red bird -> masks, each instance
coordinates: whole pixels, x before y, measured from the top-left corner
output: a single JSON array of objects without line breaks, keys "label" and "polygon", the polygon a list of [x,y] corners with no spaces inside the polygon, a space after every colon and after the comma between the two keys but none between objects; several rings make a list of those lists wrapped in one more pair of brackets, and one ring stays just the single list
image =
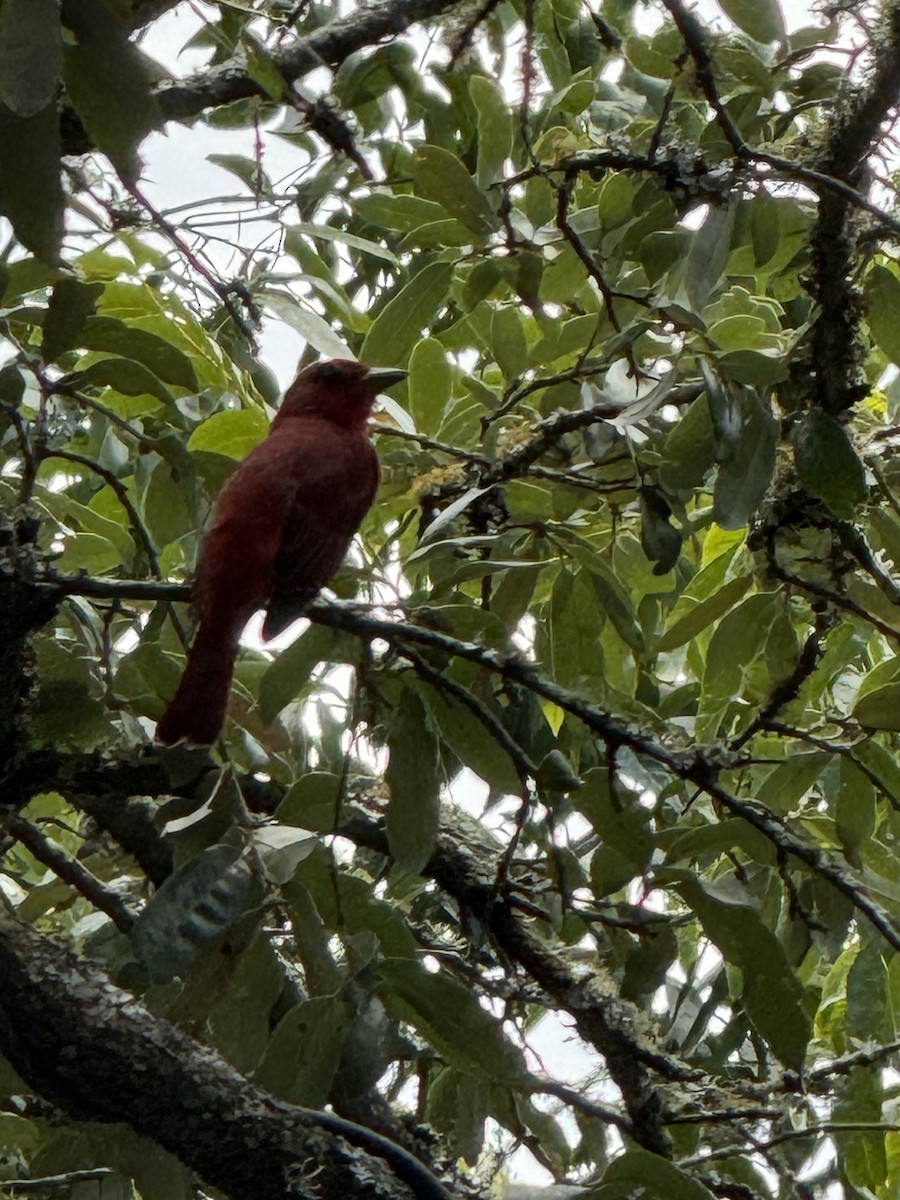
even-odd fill
[{"label": "red bird", "polygon": [[365,428],[377,394],[406,377],[399,369],[374,369],[350,360],[332,360],[304,368],[289,389],[265,439],[249,453],[223,488],[199,555],[193,598],[198,628],[179,687],[157,727],[156,739],[168,745],[182,740],[204,746],[215,741],[223,724],[240,636],[249,618],[262,607],[267,611],[262,633],[267,641],[285,629],[338,570],[353,537],[376,496],[380,465]]}]

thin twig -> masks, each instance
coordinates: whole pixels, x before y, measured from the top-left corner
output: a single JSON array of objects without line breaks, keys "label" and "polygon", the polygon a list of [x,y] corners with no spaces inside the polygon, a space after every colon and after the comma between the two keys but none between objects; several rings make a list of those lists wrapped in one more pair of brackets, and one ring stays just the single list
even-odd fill
[{"label": "thin twig", "polygon": [[198,274],[205,280],[222,302],[232,319],[251,344],[255,341],[253,328],[244,319],[233,300],[235,294],[239,297],[250,315],[254,327],[258,328],[261,322],[261,314],[249,288],[243,283],[235,281],[229,284],[222,283],[184,241],[178,231],[150,202],[136,184],[122,180],[123,186],[142,207],[158,230],[174,245]]},{"label": "thin twig", "polygon": [[121,480],[112,472],[93,459],[70,451],[59,449],[45,449],[40,456],[42,460],[58,459],[82,466],[99,476],[113,491],[131,521],[133,534],[145,552],[151,573],[158,578],[161,574],[158,559],[148,533]]},{"label": "thin twig", "polygon": [[54,873],[58,878],[71,887],[109,917],[122,932],[129,934],[137,918],[118,894],[104,884],[58,844],[46,836],[40,828],[17,813],[4,822],[7,832],[26,848],[35,858]]}]

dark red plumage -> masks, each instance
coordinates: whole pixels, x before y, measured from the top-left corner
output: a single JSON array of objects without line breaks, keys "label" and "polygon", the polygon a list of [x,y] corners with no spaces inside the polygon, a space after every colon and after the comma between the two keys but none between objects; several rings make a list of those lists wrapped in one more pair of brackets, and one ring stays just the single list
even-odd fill
[{"label": "dark red plumage", "polygon": [[252,450],[223,488],[198,558],[194,590],[197,631],[179,687],[157,727],[156,740],[170,745],[181,740],[200,745],[213,743],[223,723],[240,636],[247,621],[260,608],[267,609],[262,635],[269,640],[289,625],[339,568],[354,535],[374,499],[379,481],[378,460],[365,429],[377,393],[403,379],[403,371],[369,368],[350,360],[334,360],[305,368],[291,385],[264,441]]}]

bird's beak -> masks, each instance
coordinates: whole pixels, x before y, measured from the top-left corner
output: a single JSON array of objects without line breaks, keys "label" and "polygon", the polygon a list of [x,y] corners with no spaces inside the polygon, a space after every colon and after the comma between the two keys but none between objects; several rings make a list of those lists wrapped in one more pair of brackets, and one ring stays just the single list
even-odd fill
[{"label": "bird's beak", "polygon": [[408,375],[405,370],[393,368],[378,368],[372,367],[367,369],[366,381],[377,385],[378,392],[386,390],[405,379]]}]

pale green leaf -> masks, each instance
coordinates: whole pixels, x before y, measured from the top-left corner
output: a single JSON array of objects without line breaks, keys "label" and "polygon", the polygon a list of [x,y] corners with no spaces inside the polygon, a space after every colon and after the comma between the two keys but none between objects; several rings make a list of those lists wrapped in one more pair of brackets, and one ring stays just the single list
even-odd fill
[{"label": "pale green leaf", "polygon": [[214,414],[195,429],[187,443],[187,449],[194,452],[203,451],[220,454],[235,459],[242,459],[267,434],[268,424],[263,413],[257,409],[225,410]]}]

